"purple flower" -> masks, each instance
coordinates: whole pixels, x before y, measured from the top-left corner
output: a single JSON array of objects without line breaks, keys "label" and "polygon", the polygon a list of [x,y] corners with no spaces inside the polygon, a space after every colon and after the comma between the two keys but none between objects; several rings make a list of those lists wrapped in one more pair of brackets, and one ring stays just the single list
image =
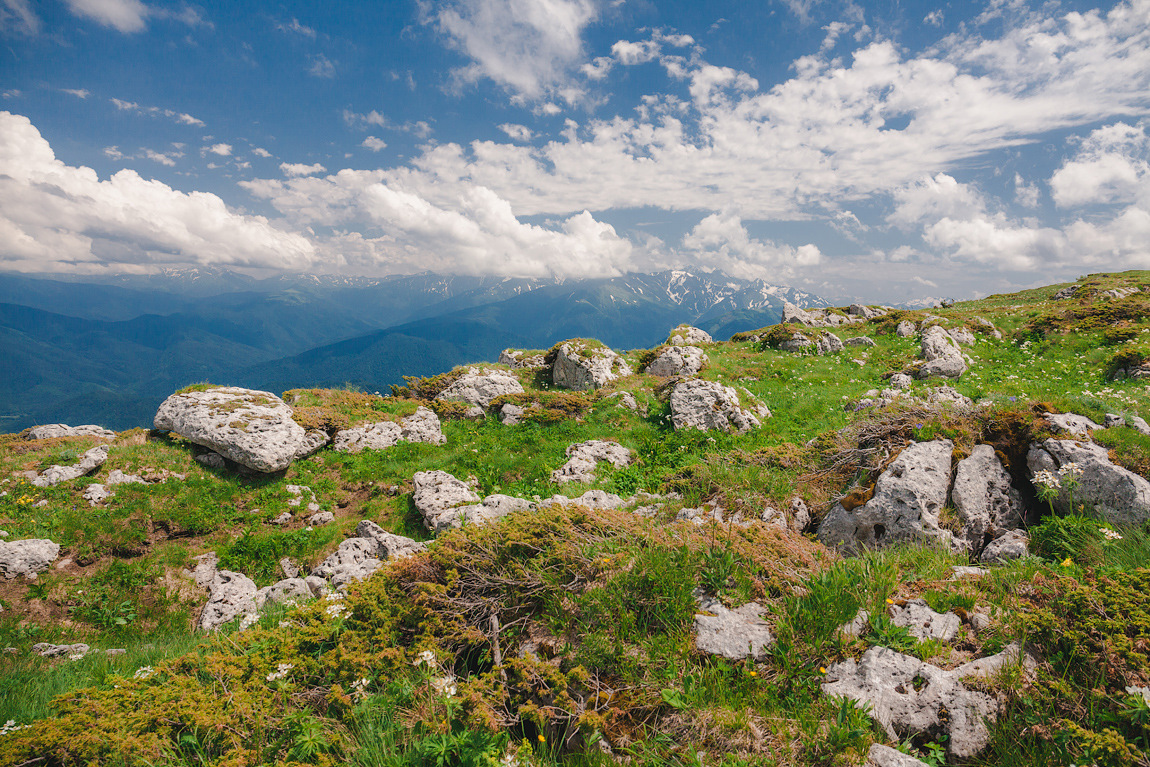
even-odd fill
[{"label": "purple flower", "polygon": [[1007,399],[1011,402],[1015,402],[1017,399],[1017,397],[1015,396],[1011,396]]}]

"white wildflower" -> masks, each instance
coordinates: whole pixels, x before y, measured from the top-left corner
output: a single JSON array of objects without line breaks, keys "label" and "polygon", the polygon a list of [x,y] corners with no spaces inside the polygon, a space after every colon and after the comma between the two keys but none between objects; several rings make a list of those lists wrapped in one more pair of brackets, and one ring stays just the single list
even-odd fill
[{"label": "white wildflower", "polygon": [[325,608],[325,613],[330,616],[337,618],[342,617],[348,612],[348,608],[341,604],[332,604]]},{"label": "white wildflower", "polygon": [[294,668],[294,664],[286,663],[277,664],[277,671],[269,673],[265,679],[269,682],[276,681],[285,678],[290,670]]},{"label": "white wildflower", "polygon": [[356,698],[358,700],[363,700],[367,698],[368,694],[366,690],[367,686],[370,684],[370,680],[366,678],[362,678],[352,682],[351,687],[352,693]]},{"label": "white wildflower", "polygon": [[418,655],[415,661],[413,661],[413,665],[417,667],[425,663],[430,666],[437,665],[437,660],[435,654],[430,650],[425,650]]},{"label": "white wildflower", "polygon": [[155,673],[154,667],[149,666],[144,666],[137,669],[133,675],[133,678],[142,680],[147,679]]},{"label": "white wildflower", "polygon": [[431,684],[436,691],[441,693],[448,697],[452,697],[456,695],[457,689],[454,676],[450,674],[442,677],[436,677],[431,680]]},{"label": "white wildflower", "polygon": [[1099,531],[1106,539],[1114,541],[1117,540],[1122,540],[1123,537],[1116,531],[1108,528],[1100,528]]},{"label": "white wildflower", "polygon": [[6,735],[30,727],[30,724],[22,725],[17,725],[15,719],[8,719],[0,729],[0,735]]},{"label": "white wildflower", "polygon": [[1059,476],[1048,470],[1041,470],[1034,473],[1033,481],[1036,485],[1040,485],[1050,489],[1057,489],[1061,487],[1061,483]]},{"label": "white wildflower", "polygon": [[1083,473],[1083,469],[1074,462],[1068,462],[1059,468],[1058,472],[1060,476],[1064,476],[1078,477]]}]

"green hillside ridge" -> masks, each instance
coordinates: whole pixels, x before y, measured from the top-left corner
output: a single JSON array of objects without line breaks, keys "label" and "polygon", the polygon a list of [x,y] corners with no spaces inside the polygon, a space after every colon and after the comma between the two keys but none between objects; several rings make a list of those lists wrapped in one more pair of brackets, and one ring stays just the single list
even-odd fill
[{"label": "green hillside ridge", "polygon": [[[1025,458],[1030,445],[1055,435],[1045,413],[1075,413],[1104,425],[1107,414],[1150,419],[1148,379],[1113,377],[1150,359],[1150,272],[1131,271],[828,328],[843,341],[865,335],[876,343],[821,356],[777,350],[780,326],[743,330],[730,341],[708,344],[701,379],[741,388],[771,409],[761,426],[743,434],[672,429],[668,399],[672,381],[636,372],[590,392],[555,389],[545,368],[510,370],[526,392],[496,398],[482,419],[463,419],[465,406],[434,399],[467,369],[428,378],[413,376],[386,396],[339,388],[292,389],[282,395],[300,426],[327,432],[410,417],[423,405],[440,416],[445,444],[407,443],[353,454],[324,448],[273,475],[207,467],[195,459],[205,451],[176,434],[137,429],[118,433],[96,475],[41,488],[25,474],[72,463],[100,440],[84,436],[30,441],[26,432],[0,436],[0,526],[9,541],[47,538],[63,547],[56,562],[36,579],[0,580],[0,719],[0,764],[7,765],[716,765],[861,765],[876,742],[933,765],[1150,765],[1150,528],[1113,525],[1079,497],[1066,517],[1053,513],[1054,499],[1031,481]],[[910,541],[846,558],[817,542],[818,524],[837,503],[852,510],[872,498],[877,478],[909,444],[951,439],[954,463],[989,443],[1024,500],[1031,555],[958,579],[953,568],[980,564],[945,547]],[[949,669],[1014,647],[1026,658],[964,685],[995,702],[986,746],[959,756],[943,725],[892,738],[865,704],[824,694],[823,683],[879,646]],[[265,587],[282,579],[281,558],[310,573],[364,522],[429,545],[421,552],[392,560],[342,595],[264,611],[255,625],[203,633],[193,629],[208,595],[187,575],[203,553]],[[433,535],[413,503],[413,474],[434,469],[472,481],[477,494],[539,499],[600,489],[634,501],[618,510],[556,504]],[[899,321],[920,322],[930,314],[946,328],[973,330],[969,369],[958,380],[914,380],[904,399],[867,407],[868,394],[919,362],[920,338],[896,335]],[[700,595],[731,609],[756,601],[774,640],[759,657],[730,660],[697,649],[695,627]],[[552,478],[574,443],[615,441],[635,454],[630,466],[597,463],[594,482],[559,485]],[[1125,424],[1092,432],[1116,465],[1150,478],[1150,437]],[[917,599],[961,621],[955,640],[919,639],[889,616]],[[92,507],[81,493],[116,469],[156,480],[149,484],[118,484],[108,501]],[[44,659],[30,649],[41,641],[126,651]],[[311,525],[288,486],[307,486],[334,522]],[[467,314],[484,318],[471,342],[487,349],[491,324],[525,299]],[[943,383],[976,402],[974,408],[923,403]],[[525,409],[518,425],[501,424],[498,410],[509,402]],[[790,510],[796,497],[810,510],[810,523],[797,530]],[[619,351],[635,371],[654,357],[650,350]],[[871,616],[854,636],[840,631],[862,608]],[[780,510],[790,526],[759,521],[767,507]],[[942,527],[958,530],[953,507],[941,509]],[[638,411],[621,406],[617,393],[633,394]],[[297,358],[300,370],[324,363],[316,358]],[[717,508],[725,521],[702,521]]]}]

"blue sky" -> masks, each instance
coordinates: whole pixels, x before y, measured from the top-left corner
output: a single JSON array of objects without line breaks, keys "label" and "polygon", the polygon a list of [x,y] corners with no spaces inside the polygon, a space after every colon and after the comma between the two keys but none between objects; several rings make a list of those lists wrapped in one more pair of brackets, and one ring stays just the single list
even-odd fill
[{"label": "blue sky", "polygon": [[168,266],[213,265],[267,274],[282,270],[366,274],[419,272],[586,277],[687,266],[786,283],[826,295],[892,301],[923,295],[970,296],[1069,279],[1085,272],[1150,266],[1150,0],[1103,4],[1011,0],[941,3],[787,0],[687,2],[640,0],[399,0],[368,3],[171,3],[134,0],[0,0],[0,269],[39,273],[141,272]]}]

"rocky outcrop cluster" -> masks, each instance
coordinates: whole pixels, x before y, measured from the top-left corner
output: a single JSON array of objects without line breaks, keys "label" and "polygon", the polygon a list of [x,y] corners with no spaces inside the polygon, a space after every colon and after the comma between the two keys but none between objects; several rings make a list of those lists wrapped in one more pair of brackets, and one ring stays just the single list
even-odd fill
[{"label": "rocky outcrop cluster", "polygon": [[433,411],[421,406],[414,414],[398,421],[384,421],[364,424],[337,432],[332,443],[333,449],[339,452],[358,453],[365,449],[378,450],[389,448],[401,442],[420,442],[434,444],[442,444],[446,442],[439,419]]},{"label": "rocky outcrop cluster", "polygon": [[558,484],[573,482],[592,483],[595,479],[595,469],[598,461],[604,461],[619,469],[633,462],[633,452],[617,443],[601,440],[592,440],[571,445],[566,449],[567,462],[551,474],[552,481]]},{"label": "rocky outcrop cluster", "polygon": [[93,437],[99,439],[111,441],[115,439],[115,432],[97,425],[84,425],[73,427],[66,424],[49,424],[32,427],[28,432],[27,439],[32,440],[48,439],[66,437]]},{"label": "rocky outcrop cluster", "polygon": [[476,368],[471,368],[457,378],[445,389],[436,396],[436,400],[460,402],[486,410],[492,401],[501,396],[524,393],[524,389],[518,378],[509,372],[498,369],[483,370]]},{"label": "rocky outcrop cluster", "polygon": [[38,474],[31,479],[33,485],[39,487],[49,487],[90,474],[98,469],[106,462],[109,449],[108,445],[101,445],[90,449],[81,455],[79,461],[74,465],[69,466],[53,465]]},{"label": "rocky outcrop cluster", "polygon": [[668,346],[653,360],[644,367],[642,371],[647,374],[661,377],[684,376],[693,376],[700,373],[708,359],[702,348],[695,346],[681,345],[679,346]]},{"label": "rocky outcrop cluster", "polygon": [[513,369],[534,368],[540,368],[546,365],[544,352],[535,350],[526,350],[509,348],[503,350],[498,357],[498,363]]},{"label": "rocky outcrop cluster", "polygon": [[959,378],[968,368],[967,362],[956,340],[941,325],[932,325],[923,332],[921,347],[923,363],[915,372],[920,379],[936,376],[951,378]]},{"label": "rocky outcrop cluster", "polygon": [[612,350],[595,342],[579,339],[575,339],[561,343],[555,351],[555,357],[551,370],[552,381],[557,386],[573,390],[592,390],[603,386],[621,377],[629,376],[633,372],[624,359]]},{"label": "rocky outcrop cluster", "polygon": [[676,430],[689,429],[745,432],[760,426],[762,420],[770,417],[770,410],[743,389],[745,397],[751,406],[744,409],[737,389],[715,382],[690,379],[676,383],[670,392],[670,404],[672,424]]},{"label": "rocky outcrop cluster", "polygon": [[714,343],[712,336],[699,328],[684,324],[671,331],[666,343],[673,346],[690,346],[705,345]]}]

